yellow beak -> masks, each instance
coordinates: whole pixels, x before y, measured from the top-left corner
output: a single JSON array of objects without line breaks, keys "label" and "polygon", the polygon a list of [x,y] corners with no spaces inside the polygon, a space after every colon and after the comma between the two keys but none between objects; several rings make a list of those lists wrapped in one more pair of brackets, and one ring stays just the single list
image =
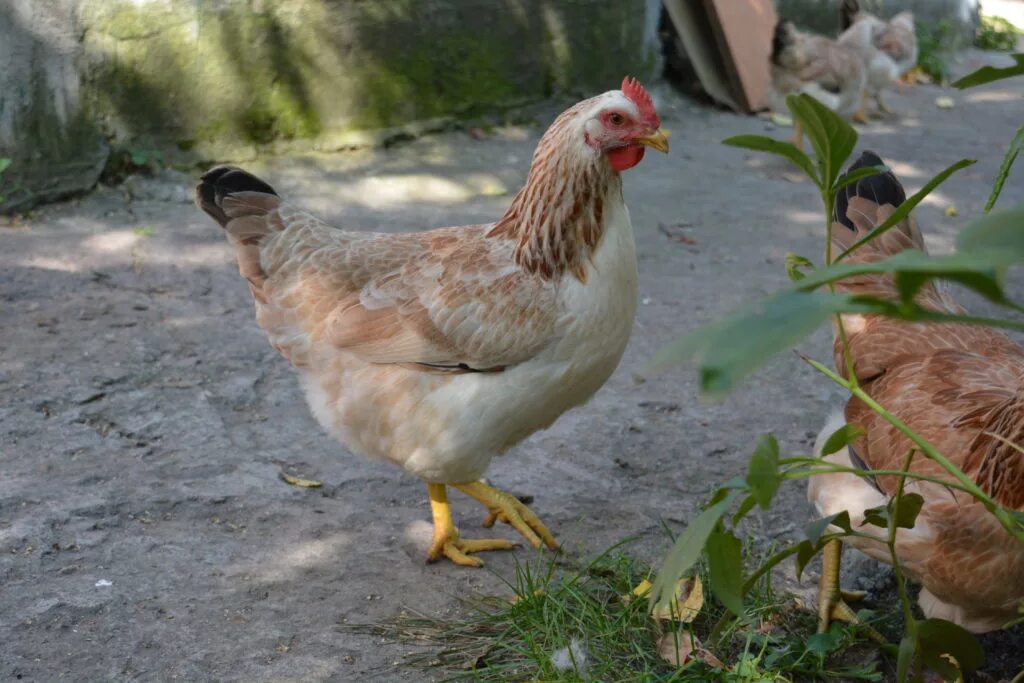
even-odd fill
[{"label": "yellow beak", "polygon": [[668,153],[669,149],[668,135],[663,129],[660,129],[644,136],[634,139],[639,143],[643,145],[649,146],[663,153]]}]

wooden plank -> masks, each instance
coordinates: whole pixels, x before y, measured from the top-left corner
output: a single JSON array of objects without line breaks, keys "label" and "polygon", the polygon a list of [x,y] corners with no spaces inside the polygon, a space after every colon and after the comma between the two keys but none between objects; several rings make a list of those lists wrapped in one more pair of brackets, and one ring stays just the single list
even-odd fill
[{"label": "wooden plank", "polygon": [[701,3],[688,0],[662,0],[664,5],[691,62],[704,90],[715,100],[737,111],[744,111],[733,91],[731,81],[721,53],[714,37],[714,31],[706,9]]},{"label": "wooden plank", "polygon": [[716,38],[719,51],[726,70],[730,88],[743,110],[751,112],[767,108],[770,83],[769,59],[771,52],[772,38],[777,16],[772,0],[703,0]]}]

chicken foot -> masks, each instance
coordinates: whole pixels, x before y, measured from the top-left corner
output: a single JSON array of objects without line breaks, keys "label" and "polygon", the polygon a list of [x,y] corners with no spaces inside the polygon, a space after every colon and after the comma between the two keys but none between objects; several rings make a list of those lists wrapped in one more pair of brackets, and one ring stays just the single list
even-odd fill
[{"label": "chicken foot", "polygon": [[799,120],[794,122],[794,133],[789,142],[802,151],[804,149],[803,132],[802,126]]},{"label": "chicken foot", "polygon": [[549,549],[558,549],[558,544],[551,533],[543,523],[526,505],[510,494],[490,486],[480,481],[463,484],[457,484],[453,486],[487,507],[489,513],[482,526],[489,528],[499,521],[507,523],[513,527],[536,548],[540,548],[542,541]]},{"label": "chicken foot", "polygon": [[876,102],[877,108],[880,115],[890,115],[894,113],[892,109],[888,107],[883,98],[882,92],[880,91],[874,94],[874,98]]},{"label": "chicken foot", "polygon": [[[832,621],[841,621],[853,624],[861,624],[856,613],[847,603],[863,600],[866,594],[862,591],[848,591],[840,588],[840,576],[842,545],[841,540],[835,539],[827,543],[822,552],[822,567],[818,598],[818,633],[825,633]],[[889,642],[879,632],[869,626],[866,627],[868,636],[883,645]]]},{"label": "chicken foot", "polygon": [[504,539],[462,539],[457,528],[453,522],[445,484],[429,483],[427,484],[434,524],[433,539],[427,555],[427,561],[432,562],[444,556],[457,565],[463,566],[482,567],[484,562],[478,558],[469,556],[473,553],[500,550],[512,550],[515,546],[514,542]]}]

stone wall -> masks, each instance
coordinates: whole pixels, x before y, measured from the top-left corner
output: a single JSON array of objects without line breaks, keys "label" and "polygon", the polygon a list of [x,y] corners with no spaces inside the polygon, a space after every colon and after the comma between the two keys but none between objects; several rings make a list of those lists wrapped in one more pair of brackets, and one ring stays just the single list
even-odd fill
[{"label": "stone wall", "polygon": [[0,72],[0,156],[15,160],[0,180],[0,212],[14,210],[94,184],[111,146],[210,159],[240,159],[267,148],[338,149],[375,142],[385,130],[452,117],[470,117],[540,99],[557,92],[586,93],[615,87],[626,72],[645,78],[655,72],[657,0],[261,0],[0,0],[0,64],[12,65]]}]

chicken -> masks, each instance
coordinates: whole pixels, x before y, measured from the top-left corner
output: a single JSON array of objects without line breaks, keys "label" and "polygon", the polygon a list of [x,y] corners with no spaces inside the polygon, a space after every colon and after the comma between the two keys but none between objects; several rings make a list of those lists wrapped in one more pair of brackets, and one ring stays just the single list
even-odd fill
[{"label": "chicken", "polygon": [[[1024,444],[1024,349],[993,328],[960,324],[910,323],[880,316],[842,315],[854,371],[861,387],[875,400],[939,450],[999,504],[1012,510],[1024,510],[1024,457],[1015,444]],[[993,631],[1013,619],[1024,598],[1024,545],[1012,537],[988,511],[969,494],[937,484],[908,479],[905,491],[920,494],[925,501],[913,529],[899,529],[896,552],[907,575],[923,585],[918,602],[926,616],[953,621],[974,632]],[[864,431],[851,446],[824,459],[841,465],[866,469],[901,470],[913,443],[860,400],[851,397],[842,416],[834,416],[819,435],[817,449],[844,421]],[[905,199],[904,190],[892,172],[868,177],[844,188],[837,200],[832,230],[833,252],[840,253],[887,219]],[[849,510],[853,528],[883,539],[886,531],[861,526],[865,509],[886,504],[899,485],[896,476],[868,479],[845,473],[815,475],[809,482],[808,497],[822,516]],[[925,250],[922,235],[911,218],[849,255],[852,263],[873,262],[907,249]],[[839,543],[834,541],[825,551],[819,607],[819,625],[826,628],[829,620],[853,614],[838,595]],[[892,276],[862,275],[838,282],[837,292],[897,298]],[[964,312],[945,289],[930,283],[920,291],[917,302],[928,309],[951,313]],[[885,543],[850,537],[844,541],[883,563],[891,560]],[[951,481],[950,475],[935,462],[917,453],[910,471]],[[876,155],[866,151],[850,170],[884,163]],[[835,341],[835,365],[844,375],[848,365],[838,336]]]},{"label": "chicken", "polygon": [[435,526],[427,561],[445,557],[459,565],[482,566],[476,552],[513,548],[510,540],[464,540],[453,523],[446,492],[449,485],[476,499],[490,510],[484,526],[503,520],[535,546],[558,547],[548,528],[516,498],[479,481],[491,459],[590,399],[616,368],[630,335],[637,299],[637,268],[633,233],[619,174],[642,161],[647,146],[666,153],[669,146],[650,96],[637,81],[626,78],[620,88],[576,104],[556,119],[537,145],[527,182],[497,223],[402,234],[377,234],[336,229],[282,200],[269,184],[235,167],[218,167],[205,174],[195,193],[198,206],[224,227],[255,301],[256,317],[274,347],[298,369],[310,409],[323,427],[352,451],[390,461],[426,482]]},{"label": "chicken", "polygon": [[861,11],[858,0],[844,0],[840,10],[841,24],[843,32],[839,40],[858,50],[865,62],[867,73],[867,86],[865,94],[874,97],[880,112],[891,113],[881,96],[884,90],[900,82],[901,78],[917,64],[917,46],[913,12],[904,11],[885,21],[872,14]]},{"label": "chicken", "polygon": [[[861,101],[866,82],[865,64],[856,50],[824,36],[800,32],[790,21],[782,19],[777,23],[774,32],[770,61],[771,85],[769,92],[770,106],[775,111],[786,111],[785,99],[787,95],[804,93],[812,96],[834,111],[844,116],[853,115]],[[802,129],[797,121],[792,141],[798,148],[803,146]]]}]

